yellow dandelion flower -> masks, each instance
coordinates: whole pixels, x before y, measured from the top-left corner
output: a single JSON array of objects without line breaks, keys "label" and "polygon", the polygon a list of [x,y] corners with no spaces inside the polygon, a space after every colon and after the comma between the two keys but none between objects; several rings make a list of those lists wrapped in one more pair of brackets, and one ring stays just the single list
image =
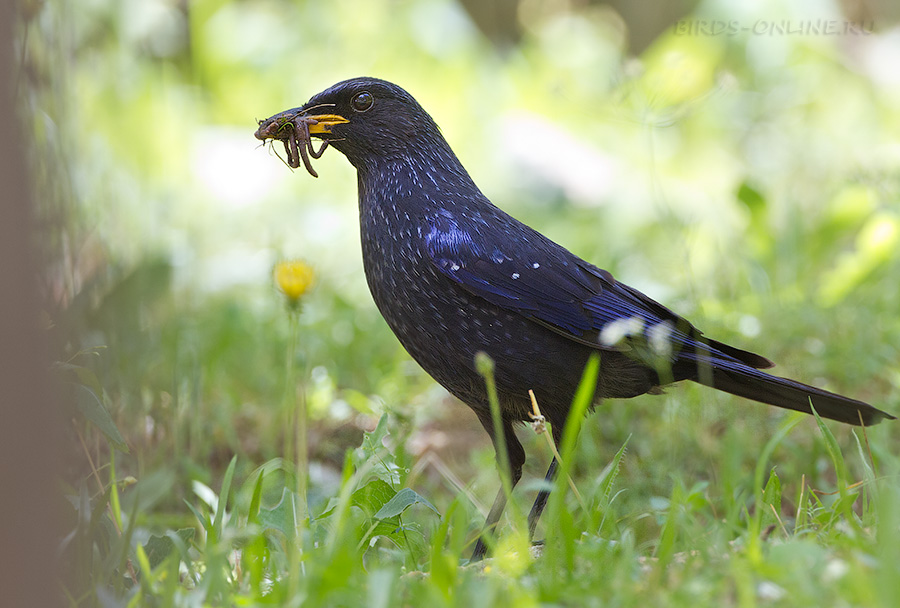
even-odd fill
[{"label": "yellow dandelion flower", "polygon": [[296,304],[299,299],[310,289],[314,282],[315,278],[315,274],[312,268],[304,262],[297,260],[278,262],[274,270],[274,276],[276,284],[288,299],[291,304]]}]

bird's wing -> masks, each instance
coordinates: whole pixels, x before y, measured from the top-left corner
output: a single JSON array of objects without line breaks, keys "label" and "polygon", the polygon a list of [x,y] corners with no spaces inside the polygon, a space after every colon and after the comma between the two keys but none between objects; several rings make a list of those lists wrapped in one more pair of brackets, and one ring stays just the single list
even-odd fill
[{"label": "bird's wing", "polygon": [[436,268],[471,293],[506,309],[515,311],[569,338],[598,349],[622,351],[640,342],[673,359],[682,350],[713,352],[755,367],[771,367],[771,362],[760,356],[707,339],[685,319],[637,290],[615,280],[611,274],[586,262],[522,224],[513,227],[518,234],[485,234],[493,228],[483,225],[477,229],[462,230],[451,215],[429,219],[429,229],[425,239],[427,253]]},{"label": "bird's wing", "polygon": [[549,323],[578,337],[594,328],[593,314],[585,308],[584,303],[593,293],[592,278],[574,268],[566,268],[567,260],[553,259],[552,251],[529,251],[526,260],[515,238],[486,238],[484,231],[491,229],[487,226],[480,226],[478,230],[461,230],[452,216],[442,215],[429,221],[430,229],[425,239],[427,253],[438,270],[474,294],[494,304]]}]

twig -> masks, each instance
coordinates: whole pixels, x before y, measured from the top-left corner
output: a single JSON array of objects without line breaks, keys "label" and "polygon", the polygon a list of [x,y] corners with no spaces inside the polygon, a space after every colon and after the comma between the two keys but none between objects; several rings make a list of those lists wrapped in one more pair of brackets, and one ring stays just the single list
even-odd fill
[{"label": "twig", "polygon": [[[533,411],[530,415],[532,422],[532,426],[537,434],[543,434],[546,438],[551,451],[554,457],[562,465],[562,460],[554,441],[550,435],[546,430],[546,419],[541,413],[540,409],[535,396],[533,390],[529,389],[528,393],[531,400]],[[567,479],[571,489],[584,510],[586,510],[586,506],[580,494],[571,477],[567,473]]]},{"label": "twig", "polygon": [[104,491],[104,487],[101,479],[100,479],[98,471],[94,463],[82,434],[77,423],[74,419],[72,421],[73,427],[77,435],[88,460],[93,475],[98,485],[101,495]]},{"label": "twig", "polygon": [[783,522],[773,504],[770,503],[769,505],[771,509],[786,538],[790,537]]}]

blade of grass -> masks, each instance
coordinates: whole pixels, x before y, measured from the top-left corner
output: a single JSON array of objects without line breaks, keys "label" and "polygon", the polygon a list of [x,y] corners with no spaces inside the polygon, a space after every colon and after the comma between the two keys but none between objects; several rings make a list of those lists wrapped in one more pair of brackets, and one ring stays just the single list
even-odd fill
[{"label": "blade of grass", "polygon": [[762,560],[761,540],[760,535],[762,518],[766,510],[764,499],[764,479],[769,459],[776,448],[800,422],[803,418],[801,414],[796,414],[785,421],[780,428],[769,440],[764,447],[757,460],[754,477],[754,503],[756,507],[749,526],[748,557],[755,562]]},{"label": "blade of grass", "polygon": [[479,373],[484,379],[490,407],[494,433],[496,454],[499,465],[501,482],[509,502],[512,489],[510,475],[510,463],[506,445],[505,436],[494,374],[494,362],[485,352],[478,352],[475,358],[475,364]]},{"label": "blade of grass", "polygon": [[264,472],[261,470],[258,475],[256,482],[255,482],[248,513],[248,522],[253,523],[258,523],[259,519],[259,513],[261,501],[261,495],[263,482]]},{"label": "blade of grass", "polygon": [[844,498],[848,484],[849,476],[844,458],[839,445],[834,435],[821,418],[810,400],[810,405],[811,409],[823,438],[826,449],[835,468],[841,498]]},{"label": "blade of grass", "polygon": [[564,488],[571,471],[571,463],[578,435],[586,413],[593,401],[600,367],[600,357],[598,352],[589,358],[573,400],[564,428],[561,444],[559,468],[552,492],[549,499],[547,517],[556,524],[548,529],[547,562],[559,564],[571,572],[574,566],[574,542],[577,535],[574,530],[572,514],[564,508],[565,493]]},{"label": "blade of grass", "polygon": [[213,526],[217,531],[218,538],[222,538],[222,530],[227,501],[229,494],[237,459],[237,454],[231,460],[226,470],[216,508],[215,518],[213,522]]}]

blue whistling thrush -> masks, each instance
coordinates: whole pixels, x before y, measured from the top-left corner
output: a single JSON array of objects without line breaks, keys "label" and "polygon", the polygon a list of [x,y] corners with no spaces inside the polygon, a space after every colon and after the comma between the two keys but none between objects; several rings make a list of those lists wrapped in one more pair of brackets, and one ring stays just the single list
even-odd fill
[{"label": "blue whistling thrush", "polygon": [[[389,82],[372,78],[355,78],[338,83],[311,98],[304,106],[283,112],[259,123],[257,139],[282,141],[292,168],[302,163],[315,176],[308,156],[318,158],[329,145],[343,153],[357,170],[362,249],[366,278],[376,305],[405,349],[433,378],[472,409],[496,446],[504,441],[512,485],[519,481],[526,455],[511,425],[529,419],[532,408],[528,393],[532,389],[558,443],[582,371],[593,352],[601,354],[594,399],[631,397],[660,391],[660,386],[686,379],[759,402],[808,413],[811,401],[821,417],[851,424],[871,424],[894,417],[863,402],[760,371],[774,364],[762,356],[704,337],[691,323],[637,290],[615,280],[611,274],[583,260],[493,205],[480,191],[445,140],[435,122],[407,91]],[[502,437],[496,435],[483,378],[476,369],[475,355],[483,351],[495,362],[495,381],[500,404]],[[505,506],[506,496],[502,488],[487,517],[484,532],[492,532]],[[550,491],[541,489],[528,518],[532,536]],[[482,558],[486,549],[483,532],[473,551],[473,561]],[[558,463],[552,460],[546,480],[554,479]],[[312,147],[312,136],[324,142],[318,151]]]}]

